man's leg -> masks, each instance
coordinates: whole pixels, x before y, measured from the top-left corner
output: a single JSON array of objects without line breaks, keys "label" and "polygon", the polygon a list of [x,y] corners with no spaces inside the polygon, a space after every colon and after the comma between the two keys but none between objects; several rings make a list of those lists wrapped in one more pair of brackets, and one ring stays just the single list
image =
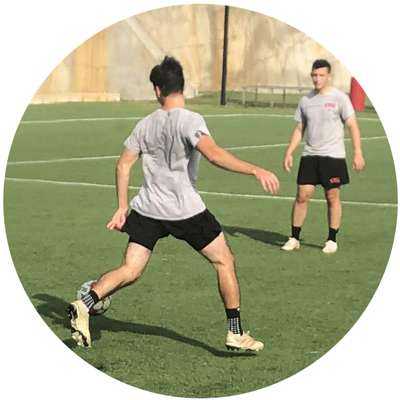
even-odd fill
[{"label": "man's leg", "polygon": [[139,279],[143,272],[151,256],[151,251],[145,247],[136,243],[129,243],[121,268],[113,270],[103,275],[93,289],[99,298],[100,300],[122,288],[131,285]]},{"label": "man's leg", "polygon": [[115,270],[109,272],[102,276],[98,282],[90,292],[80,300],[75,301],[68,306],[68,312],[71,320],[72,336],[79,346],[86,347],[91,347],[91,340],[89,328],[89,310],[96,302],[124,287],[133,284],[141,276],[151,256],[151,251],[145,247],[135,243],[129,243],[122,266]]},{"label": "man's leg", "polygon": [[342,215],[342,207],[340,199],[340,188],[334,188],[325,190],[325,196],[327,201],[328,209],[328,221],[329,227],[338,230],[340,227]]},{"label": "man's leg", "polygon": [[337,249],[336,236],[339,230],[341,222],[342,214],[342,207],[340,199],[340,188],[333,188],[329,189],[325,189],[325,196],[327,201],[328,219],[329,232],[326,247],[322,250],[326,253],[334,253]]},{"label": "man's leg", "polygon": [[223,232],[221,232],[218,237],[203,249],[199,252],[215,266],[218,276],[218,286],[221,297],[226,309],[240,308],[240,297],[239,286],[235,271],[234,256],[230,250]]},{"label": "man's leg", "polygon": [[313,194],[315,189],[315,185],[298,185],[296,199],[293,205],[292,212],[292,226],[297,227],[302,227],[307,214],[308,204]]},{"label": "man's leg", "polygon": [[263,344],[256,341],[247,334],[243,333],[240,320],[240,295],[239,284],[236,275],[234,257],[222,231],[217,238],[199,252],[214,265],[216,269],[218,277],[218,285],[220,294],[225,307],[228,320],[228,334],[226,342],[227,349],[241,349],[257,351],[263,349]]},{"label": "man's leg", "polygon": [[288,241],[282,248],[284,250],[289,251],[300,248],[299,238],[302,227],[307,214],[308,204],[313,194],[315,189],[315,185],[297,185],[297,191],[296,198],[292,208],[292,214],[291,218],[292,226],[292,234]]}]

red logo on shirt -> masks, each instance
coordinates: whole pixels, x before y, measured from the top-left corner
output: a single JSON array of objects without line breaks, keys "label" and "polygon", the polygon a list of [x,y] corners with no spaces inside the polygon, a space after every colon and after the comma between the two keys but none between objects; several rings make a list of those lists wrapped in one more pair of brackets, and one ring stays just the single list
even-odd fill
[{"label": "red logo on shirt", "polygon": [[336,104],[335,106],[335,103],[325,103],[325,107],[330,108],[335,108]]},{"label": "red logo on shirt", "polygon": [[335,177],[330,179],[330,183],[334,184],[335,183],[340,183],[340,179],[339,177]]}]

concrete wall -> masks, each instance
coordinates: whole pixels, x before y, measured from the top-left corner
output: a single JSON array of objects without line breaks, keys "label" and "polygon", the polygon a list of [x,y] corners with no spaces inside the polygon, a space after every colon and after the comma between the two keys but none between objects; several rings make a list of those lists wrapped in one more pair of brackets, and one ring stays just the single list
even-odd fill
[{"label": "concrete wall", "polygon": [[[151,68],[167,54],[176,57],[183,65],[187,82],[186,96],[195,96],[198,90],[219,90],[221,86],[224,6],[212,5],[183,5],[154,10],[128,18],[103,30],[84,43],[62,61],[40,87],[32,102],[41,102],[65,99],[105,101],[123,99],[138,100],[155,98],[148,79]],[[326,58],[332,63],[334,75],[334,85],[345,91],[349,90],[351,75],[342,64],[317,42],[290,26],[268,16],[243,9],[230,7],[228,70],[227,88],[233,91],[247,85],[255,84],[297,86],[311,86],[309,75],[312,62],[317,58]]]},{"label": "concrete wall", "polygon": [[32,104],[63,102],[74,101],[119,101],[120,97],[119,93],[114,93],[110,92],[108,84],[108,71],[107,58],[108,50],[107,39],[108,35],[107,30],[103,30],[88,40],[83,43],[64,59],[52,72],[46,79],[38,90],[31,102]]}]

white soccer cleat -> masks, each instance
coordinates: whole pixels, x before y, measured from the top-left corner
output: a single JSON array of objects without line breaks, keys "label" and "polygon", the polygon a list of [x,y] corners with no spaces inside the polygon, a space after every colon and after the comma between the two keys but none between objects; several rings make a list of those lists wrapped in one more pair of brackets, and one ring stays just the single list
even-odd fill
[{"label": "white soccer cleat", "polygon": [[235,334],[228,330],[226,341],[226,346],[228,350],[241,350],[258,351],[263,349],[264,345],[262,342],[257,341],[248,334],[251,332],[244,333],[243,335]]},{"label": "white soccer cleat", "polygon": [[292,251],[300,248],[300,241],[293,237],[290,237],[288,241],[286,243],[281,249],[285,251]]},{"label": "white soccer cleat", "polygon": [[88,309],[81,300],[77,300],[72,303],[68,306],[67,312],[70,318],[72,338],[77,342],[78,346],[87,348],[91,346],[91,338],[89,328],[89,314]]},{"label": "white soccer cleat", "polygon": [[327,241],[325,246],[322,251],[326,254],[334,253],[336,252],[338,247],[337,243],[332,241],[333,240],[328,240],[330,241]]}]

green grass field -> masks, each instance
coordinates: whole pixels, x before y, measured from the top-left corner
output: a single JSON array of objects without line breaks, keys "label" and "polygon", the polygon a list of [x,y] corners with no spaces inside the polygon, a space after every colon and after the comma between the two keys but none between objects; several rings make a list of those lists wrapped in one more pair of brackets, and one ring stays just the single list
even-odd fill
[{"label": "green grass field", "polygon": [[[352,327],[366,308],[378,286],[386,267],[393,242],[397,212],[397,190],[393,160],[385,132],[375,113],[358,114],[367,166],[361,175],[351,172],[351,185],[342,189],[344,218],[339,236],[339,252],[329,257],[320,252],[327,237],[326,204],[312,201],[302,235],[302,249],[294,253],[285,253],[279,250],[290,232],[290,216],[300,150],[296,152],[294,171],[288,175],[281,167],[285,147],[294,126],[293,110],[239,107],[230,105],[223,108],[204,101],[188,101],[188,108],[203,114],[216,141],[236,155],[273,171],[281,181],[281,191],[273,198],[264,194],[256,179],[222,171],[202,159],[198,186],[208,207],[220,220],[236,258],[242,296],[243,327],[267,345],[260,354],[228,352],[225,348],[226,323],[225,314],[217,289],[216,273],[211,265],[184,243],[170,237],[159,242],[143,277],[133,286],[115,294],[110,308],[105,315],[91,319],[92,349],[78,349],[70,337],[69,324],[65,310],[81,283],[94,278],[120,265],[127,240],[125,235],[105,228],[115,210],[114,169],[125,139],[139,120],[130,118],[144,116],[157,107],[156,102],[100,104],[73,104],[29,106],[17,131],[10,154],[5,183],[5,221],[10,250],[22,284],[39,314],[64,344],[94,367],[123,382],[152,392],[181,397],[220,397],[248,392],[274,384],[305,368],[330,350]],[[140,163],[133,170],[131,184],[134,188],[141,185],[142,175]],[[322,188],[317,188],[314,199],[323,199]],[[351,143],[347,141],[348,161],[351,166]]]}]

